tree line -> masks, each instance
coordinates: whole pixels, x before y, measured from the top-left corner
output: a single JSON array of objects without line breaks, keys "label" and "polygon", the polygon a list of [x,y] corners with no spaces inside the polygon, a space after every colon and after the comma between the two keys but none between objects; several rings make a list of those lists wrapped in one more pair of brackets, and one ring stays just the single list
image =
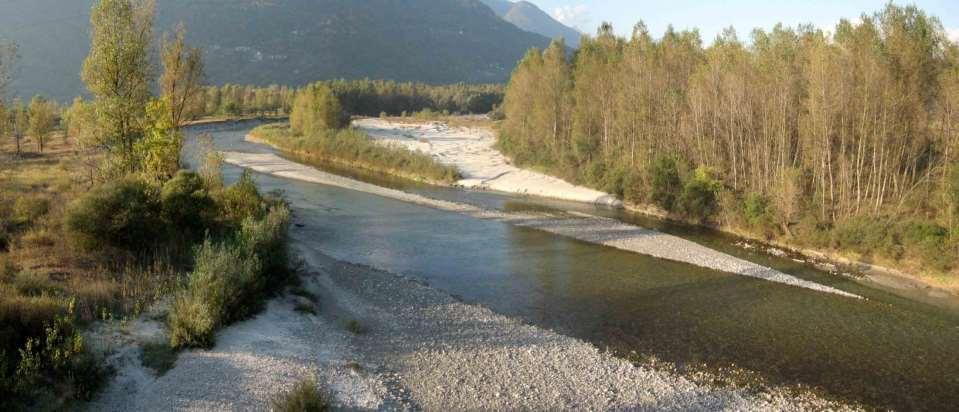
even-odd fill
[{"label": "tree line", "polygon": [[959,174],[956,150],[959,101],[959,48],[948,39],[940,22],[917,8],[891,5],[856,22],[842,20],[831,33],[809,26],[752,31],[750,42],[743,42],[732,29],[727,29],[705,48],[698,32],[669,30],[656,40],[640,22],[629,39],[617,37],[607,23],[571,57],[560,41],[543,50],[531,50],[515,70],[506,91],[499,146],[519,163],[544,167],[579,182],[613,192],[636,204],[653,204],[678,217],[749,229],[771,237],[900,259],[917,250],[940,268],[950,268],[955,258],[954,234],[959,227]]},{"label": "tree line", "polygon": [[[425,110],[458,114],[484,114],[492,111],[503,101],[504,85],[486,84],[474,85],[470,84],[434,85],[386,80],[348,80],[340,79],[316,82],[304,88],[323,86],[332,91],[342,106],[344,112],[361,116],[377,116],[383,114],[395,116],[409,115]],[[196,116],[227,116],[260,115],[288,116],[292,111],[297,89],[287,86],[272,85],[265,87],[229,85],[221,86],[208,86],[195,103],[195,108],[190,112]]]}]

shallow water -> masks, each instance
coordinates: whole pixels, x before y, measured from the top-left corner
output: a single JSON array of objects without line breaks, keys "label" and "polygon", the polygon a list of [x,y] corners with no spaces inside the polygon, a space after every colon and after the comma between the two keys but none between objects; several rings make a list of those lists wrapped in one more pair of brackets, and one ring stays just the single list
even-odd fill
[{"label": "shallow water", "polygon": [[[732,245],[734,238],[707,231],[679,227],[576,204],[427,186],[339,170],[341,174],[438,198],[498,209],[571,209],[622,218],[668,231],[800,277],[868,297],[866,301],[844,298],[644,256],[491,221],[485,221],[343,189],[261,175],[255,177],[264,190],[283,190],[295,212],[294,238],[308,247],[345,261],[369,265],[416,278],[470,303],[482,304],[499,313],[590,341],[623,356],[652,356],[684,366],[704,363],[711,369],[733,366],[756,372],[770,382],[808,386],[824,394],[883,408],[944,410],[959,406],[959,316],[955,312],[910,300],[788,260],[741,250]],[[192,128],[191,135],[210,131],[219,150],[269,152],[269,148],[241,140],[253,123]],[[235,179],[241,170],[225,165],[227,180]],[[192,138],[185,149],[192,154]]]}]

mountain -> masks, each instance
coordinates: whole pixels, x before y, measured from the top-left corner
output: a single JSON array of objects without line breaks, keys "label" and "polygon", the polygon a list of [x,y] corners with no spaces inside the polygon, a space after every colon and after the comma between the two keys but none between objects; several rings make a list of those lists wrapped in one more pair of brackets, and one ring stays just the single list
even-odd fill
[{"label": "mountain", "polygon": [[536,33],[552,39],[563,38],[569,47],[578,48],[582,33],[559,22],[532,3],[525,1],[514,2],[507,0],[481,0],[487,6],[503,19],[526,31]]},{"label": "mountain", "polygon": [[[204,50],[208,82],[212,84],[282,84],[297,85],[329,78],[376,78],[434,83],[471,82],[505,82],[517,62],[530,47],[546,47],[550,38],[520,29],[499,17],[478,0],[161,0],[157,2],[156,33],[170,31],[178,21],[186,24],[188,41]],[[39,93],[62,100],[68,99],[85,91],[79,76],[84,57],[89,49],[89,11],[94,0],[0,0],[0,36],[13,40],[20,45],[20,59],[13,88],[21,97]]]}]

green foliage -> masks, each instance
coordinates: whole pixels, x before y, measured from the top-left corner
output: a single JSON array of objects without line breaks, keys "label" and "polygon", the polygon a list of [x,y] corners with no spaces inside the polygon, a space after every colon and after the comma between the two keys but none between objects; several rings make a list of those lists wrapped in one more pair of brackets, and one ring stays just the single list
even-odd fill
[{"label": "green foliage", "polygon": [[[42,328],[39,332],[25,333],[26,327],[11,328],[7,322],[2,323],[6,328],[1,335],[3,345],[0,349],[0,407],[17,409],[32,403],[40,395],[51,390],[51,386],[54,382],[69,387],[73,398],[80,400],[90,400],[98,387],[102,385],[106,377],[106,371],[102,365],[102,361],[88,352],[81,335],[74,323],[74,304],[70,302],[65,312],[58,310],[53,314],[43,315]],[[0,319],[10,315],[9,308],[0,302]],[[20,333],[19,339],[11,339],[9,333]],[[20,311],[19,316],[32,312]],[[11,345],[17,349],[11,351]]]},{"label": "green foliage", "polygon": [[377,144],[362,132],[352,128],[335,131],[330,130],[317,135],[296,137],[291,135],[290,129],[277,125],[267,125],[256,128],[252,133],[264,141],[282,150],[293,153],[305,161],[318,163],[331,162],[345,164],[378,172],[391,173],[414,179],[446,183],[452,183],[459,179],[459,174],[455,168],[441,164],[427,154],[398,147],[390,147]]},{"label": "green foliage", "polygon": [[264,213],[264,199],[260,194],[252,178],[252,174],[248,170],[244,170],[239,180],[235,183],[224,190],[217,195],[217,201],[220,205],[221,215],[232,222],[242,222],[249,218],[259,218]]},{"label": "green foliage", "polygon": [[714,178],[708,168],[701,166],[695,170],[693,178],[686,182],[679,200],[680,209],[687,217],[702,221],[707,221],[714,215],[717,210],[717,196],[722,187],[722,183]]},{"label": "green foliage", "polygon": [[267,295],[288,281],[290,275],[286,233],[289,222],[289,210],[283,203],[275,203],[260,220],[252,216],[247,218],[235,238],[216,243],[208,239],[195,252],[195,267],[189,276],[186,288],[177,295],[168,319],[171,336],[170,344],[174,347],[209,347],[213,345],[216,329],[251,315],[260,308]]},{"label": "green foliage", "polygon": [[30,296],[35,297],[45,295],[43,294],[52,295],[58,291],[56,284],[50,280],[48,276],[28,271],[21,271],[13,278],[12,286],[16,289],[18,293],[24,296]]},{"label": "green foliage", "polygon": [[135,143],[134,152],[136,157],[137,167],[147,181],[159,183],[170,179],[180,168],[180,153],[183,145],[182,136],[176,128],[171,116],[170,103],[164,99],[151,101],[146,108],[145,127],[142,138]]},{"label": "green foliage", "polygon": [[178,354],[175,348],[171,347],[168,343],[162,342],[154,342],[143,345],[141,355],[141,361],[143,366],[150,368],[156,371],[158,376],[161,376],[174,367]]},{"label": "green foliage", "polygon": [[329,129],[339,129],[347,125],[349,120],[341,106],[339,100],[327,86],[322,84],[314,84],[298,91],[295,99],[290,117],[291,130],[294,134],[310,136],[324,132]]},{"label": "green foliage", "polygon": [[309,378],[297,382],[292,389],[277,396],[272,403],[273,410],[277,412],[322,412],[330,410],[330,406],[328,396],[321,392],[315,379]]},{"label": "green foliage", "polygon": [[943,271],[952,270],[956,259],[955,247],[951,247],[951,242],[948,229],[933,222],[918,219],[900,220],[889,218],[860,217],[842,222],[832,230],[833,246],[838,249],[852,251],[865,256],[883,257],[892,260],[907,258],[915,259],[928,268]]},{"label": "green foliage", "polygon": [[676,160],[670,157],[661,157],[651,164],[649,174],[651,183],[649,199],[658,206],[667,211],[674,211],[680,196],[683,190],[683,186]]},{"label": "green foliage", "polygon": [[747,224],[753,229],[765,233],[771,231],[775,226],[775,211],[768,197],[758,193],[750,193],[743,199],[742,206],[742,212]]},{"label": "green foliage", "polygon": [[[733,30],[724,31],[715,41],[705,43],[696,30],[674,31],[654,37],[640,24],[629,38],[617,37],[607,25],[569,57],[559,45],[530,50],[514,70],[503,101],[498,147],[517,164],[532,167],[638,202],[648,202],[691,220],[712,220],[772,237],[808,244],[830,243],[814,231],[839,227],[838,244],[855,244],[856,231],[841,225],[862,216],[929,219],[959,235],[959,173],[954,165],[959,96],[959,49],[948,39],[940,22],[915,6],[889,5],[854,22],[845,20],[829,31],[783,27],[753,31],[749,42],[742,42]],[[691,177],[665,159],[711,168],[716,178]],[[931,262],[942,242],[933,237],[909,247],[930,251],[924,261]],[[882,246],[892,254],[910,255],[913,251]]]},{"label": "green foliage", "polygon": [[48,199],[40,197],[22,196],[16,199],[13,205],[12,214],[12,222],[19,225],[31,225],[37,222],[40,218],[48,213],[50,207]]},{"label": "green foliage", "polygon": [[84,250],[91,250],[105,246],[135,251],[147,249],[156,243],[162,236],[164,229],[160,218],[161,210],[153,190],[147,183],[135,178],[125,178],[120,180],[110,182],[95,188],[72,203],[68,209],[65,218],[67,231],[74,244]]},{"label": "green foliage", "polygon": [[116,157],[115,163],[122,170],[131,171],[137,166],[134,157],[134,145],[142,136],[141,121],[150,98],[150,88],[153,82],[150,59],[150,46],[152,42],[153,10],[148,8],[153,3],[128,0],[99,0],[91,10],[91,50],[83,65],[82,79],[94,97],[101,143],[108,145]]},{"label": "green foliage", "polygon": [[184,233],[187,239],[199,240],[209,230],[214,227],[218,211],[216,203],[205,186],[204,180],[197,173],[186,171],[180,171],[163,185],[160,195],[160,201],[163,219],[180,233]]}]

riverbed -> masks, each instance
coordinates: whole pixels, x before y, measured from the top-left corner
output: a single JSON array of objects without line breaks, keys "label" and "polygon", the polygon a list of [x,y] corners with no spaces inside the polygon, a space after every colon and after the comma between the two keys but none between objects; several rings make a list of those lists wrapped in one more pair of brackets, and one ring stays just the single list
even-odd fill
[{"label": "riverbed", "polygon": [[[266,190],[283,190],[295,211],[297,241],[340,261],[366,265],[414,279],[467,304],[483,306],[496,314],[579,339],[638,363],[667,363],[683,374],[703,370],[717,371],[722,386],[726,370],[730,382],[745,376],[766,385],[805,388],[827,396],[877,407],[904,409],[947,409],[959,403],[959,361],[959,316],[953,311],[909,300],[794,261],[736,249],[728,237],[697,231],[687,237],[805,280],[861,296],[866,299],[849,299],[624,251],[501,222],[485,220],[351,190],[259,174],[256,182]],[[567,211],[609,216],[611,210],[527,197],[422,186],[380,176],[365,175],[331,168],[326,170],[424,196],[500,211]],[[272,149],[242,140],[252,125],[246,124],[197,128],[193,132],[212,132],[218,150],[270,154]],[[241,170],[227,165],[226,176],[233,180]]]}]

